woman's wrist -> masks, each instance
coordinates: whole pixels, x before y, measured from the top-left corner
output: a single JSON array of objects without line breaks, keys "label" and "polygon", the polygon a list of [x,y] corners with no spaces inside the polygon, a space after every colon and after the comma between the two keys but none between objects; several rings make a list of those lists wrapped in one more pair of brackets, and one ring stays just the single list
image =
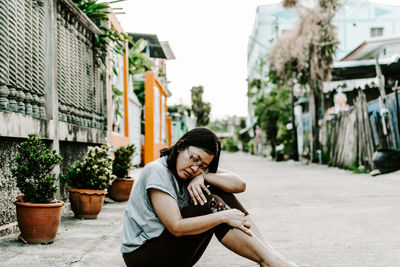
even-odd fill
[{"label": "woman's wrist", "polygon": [[222,223],[228,223],[228,216],[227,216],[225,211],[219,211],[221,212],[212,213],[219,216],[219,222]]},{"label": "woman's wrist", "polygon": [[204,173],[204,172],[201,174],[203,178],[204,183],[205,182],[207,182],[207,177],[208,173]]}]

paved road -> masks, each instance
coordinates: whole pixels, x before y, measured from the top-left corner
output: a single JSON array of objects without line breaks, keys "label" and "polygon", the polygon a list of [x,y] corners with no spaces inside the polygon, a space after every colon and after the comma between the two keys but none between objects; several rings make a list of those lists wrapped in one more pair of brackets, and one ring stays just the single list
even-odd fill
[{"label": "paved road", "polygon": [[[247,208],[266,239],[281,253],[298,263],[307,263],[311,266],[371,267],[400,266],[400,172],[373,177],[366,174],[354,174],[344,170],[317,165],[302,165],[296,162],[273,162],[257,157],[241,154],[228,154],[223,157],[221,166],[238,172],[247,181],[247,191],[237,196]],[[253,263],[230,253],[215,240],[198,264],[198,267],[219,266],[258,266]]]},{"label": "paved road", "polygon": [[[280,252],[298,263],[307,263],[311,266],[334,267],[400,266],[400,173],[375,176],[355,174],[339,169],[316,165],[305,166],[295,162],[270,162],[263,158],[239,153],[235,154],[223,154],[221,167],[235,171],[247,181],[247,191],[237,196],[244,203],[266,239]],[[124,266],[119,250],[120,235],[122,228],[122,220],[125,203],[106,203],[97,220],[80,220],[72,218],[70,211],[63,217],[55,243],[48,245],[25,245],[16,241],[16,234],[0,239],[0,266]],[[214,239],[196,267],[237,266],[257,266],[256,264],[240,257],[227,250]]]}]

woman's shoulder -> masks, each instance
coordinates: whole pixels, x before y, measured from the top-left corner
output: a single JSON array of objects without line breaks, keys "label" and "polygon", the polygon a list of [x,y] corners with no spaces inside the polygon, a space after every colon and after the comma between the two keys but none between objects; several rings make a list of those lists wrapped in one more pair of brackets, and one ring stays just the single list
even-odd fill
[{"label": "woman's shoulder", "polygon": [[174,188],[173,187],[171,176],[172,175],[168,169],[167,164],[165,158],[160,158],[149,163],[144,167],[142,171],[139,179],[140,183],[145,187],[152,185],[156,185],[169,191]]},{"label": "woman's shoulder", "polygon": [[167,164],[165,158],[160,158],[150,162],[144,166],[143,171],[145,173],[152,173],[157,172],[164,173],[168,173],[168,169]]}]

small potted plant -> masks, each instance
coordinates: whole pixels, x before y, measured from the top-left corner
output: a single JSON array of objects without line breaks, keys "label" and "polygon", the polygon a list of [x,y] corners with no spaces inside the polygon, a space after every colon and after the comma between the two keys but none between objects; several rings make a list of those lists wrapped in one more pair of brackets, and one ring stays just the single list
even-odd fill
[{"label": "small potted plant", "polygon": [[102,208],[104,199],[107,193],[106,189],[113,181],[116,177],[112,173],[112,159],[110,153],[110,148],[106,143],[100,146],[89,147],[87,155],[82,162],[78,161],[67,173],[60,175],[61,179],[69,186],[69,200],[71,204],[71,208],[76,218],[91,219],[96,219]]},{"label": "small potted plant", "polygon": [[16,165],[11,171],[16,180],[17,186],[22,194],[16,198],[19,199],[15,202],[17,216],[18,226],[21,232],[19,239],[26,243],[52,243],[56,236],[62,212],[63,201],[54,199],[54,194],[57,190],[56,177],[52,171],[55,166],[60,163],[62,158],[54,151],[50,151],[40,139],[34,134],[30,134],[27,140],[23,142],[18,146],[16,155],[14,159]]},{"label": "small potted plant", "polygon": [[119,147],[114,153],[114,158],[112,167],[113,173],[117,177],[108,189],[108,196],[112,199],[116,201],[128,201],[132,187],[134,182],[133,178],[128,175],[130,169],[132,165],[132,161],[136,148],[132,143],[131,145]]}]

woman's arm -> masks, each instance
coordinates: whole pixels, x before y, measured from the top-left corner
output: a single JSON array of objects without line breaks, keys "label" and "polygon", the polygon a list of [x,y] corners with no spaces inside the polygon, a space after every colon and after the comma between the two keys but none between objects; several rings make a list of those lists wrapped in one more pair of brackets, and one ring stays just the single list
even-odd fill
[{"label": "woman's arm", "polygon": [[186,218],[182,218],[179,208],[175,200],[169,194],[157,189],[149,189],[149,194],[154,210],[162,223],[173,235],[178,237],[186,235],[192,235],[202,233],[222,223],[226,223],[235,228],[237,228],[250,235],[251,235],[250,224],[246,221],[244,213],[236,209],[232,209],[201,216]]},{"label": "woman's arm", "polygon": [[187,189],[195,205],[200,202],[200,206],[207,202],[204,192],[211,194],[210,192],[204,184],[205,181],[214,186],[226,192],[231,193],[239,193],[245,191],[246,185],[244,181],[236,174],[232,172],[221,169],[218,169],[217,173],[213,173],[201,174],[193,178],[190,182]]},{"label": "woman's arm", "polygon": [[246,188],[246,183],[244,182],[240,176],[235,173],[225,170],[219,168],[217,172],[218,173],[211,173],[203,174],[204,180],[210,184],[217,187],[222,190],[229,193],[237,193],[244,192]]}]

